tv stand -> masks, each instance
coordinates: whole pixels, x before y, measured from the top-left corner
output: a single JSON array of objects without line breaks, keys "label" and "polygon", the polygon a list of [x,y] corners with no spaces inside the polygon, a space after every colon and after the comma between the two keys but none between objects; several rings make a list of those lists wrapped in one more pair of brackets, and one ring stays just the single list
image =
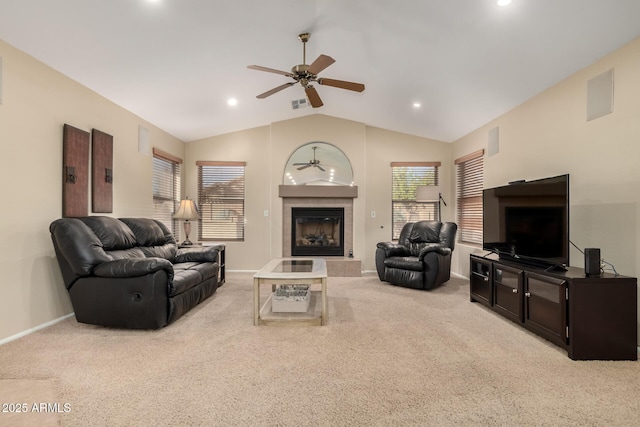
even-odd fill
[{"label": "tv stand", "polygon": [[499,253],[499,259],[504,262],[507,262],[519,264],[523,264],[528,266],[541,268],[547,271],[567,271],[567,267],[561,264],[557,264],[546,261],[540,259],[528,257],[523,257],[516,255],[510,255],[502,253]]},{"label": "tv stand", "polygon": [[481,304],[566,350],[572,360],[637,360],[637,278],[618,276],[606,273],[600,276],[586,276],[582,268],[568,267],[565,271],[552,270],[499,258],[495,255],[484,256],[470,255],[470,300]]}]

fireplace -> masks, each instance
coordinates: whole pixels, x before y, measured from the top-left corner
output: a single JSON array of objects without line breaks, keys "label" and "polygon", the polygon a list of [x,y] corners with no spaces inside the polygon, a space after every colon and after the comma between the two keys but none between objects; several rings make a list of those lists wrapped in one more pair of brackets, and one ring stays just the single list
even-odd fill
[{"label": "fireplace", "polygon": [[344,208],[340,207],[333,208],[329,207],[291,207],[291,256],[344,256]]}]

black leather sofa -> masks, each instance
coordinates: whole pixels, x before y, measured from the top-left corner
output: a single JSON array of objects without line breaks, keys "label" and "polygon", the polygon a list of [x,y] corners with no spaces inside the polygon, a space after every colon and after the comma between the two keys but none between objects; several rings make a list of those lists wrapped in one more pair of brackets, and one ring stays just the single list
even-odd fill
[{"label": "black leather sofa", "polygon": [[159,221],[142,218],[125,218],[119,219],[103,216],[91,216],[79,218],[62,218],[51,223],[50,231],[58,263],[78,322],[113,327],[136,329],[156,329],[168,325],[214,293],[218,286],[218,249],[214,247],[199,247],[179,249],[171,232]]},{"label": "black leather sofa", "polygon": [[452,222],[426,221],[405,224],[401,232],[397,243],[389,242],[381,242],[377,244],[375,260],[377,272],[380,280],[395,285],[412,288],[429,290],[442,284],[450,279],[451,261],[451,254],[454,249],[457,230],[457,224]]}]

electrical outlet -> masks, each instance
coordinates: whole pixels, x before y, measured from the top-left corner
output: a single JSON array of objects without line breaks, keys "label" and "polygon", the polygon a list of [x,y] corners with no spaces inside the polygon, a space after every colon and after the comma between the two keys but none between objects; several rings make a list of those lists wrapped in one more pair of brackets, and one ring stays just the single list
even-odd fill
[{"label": "electrical outlet", "polygon": [[376,213],[375,211],[371,211],[370,215],[372,219],[375,219],[376,217]]}]

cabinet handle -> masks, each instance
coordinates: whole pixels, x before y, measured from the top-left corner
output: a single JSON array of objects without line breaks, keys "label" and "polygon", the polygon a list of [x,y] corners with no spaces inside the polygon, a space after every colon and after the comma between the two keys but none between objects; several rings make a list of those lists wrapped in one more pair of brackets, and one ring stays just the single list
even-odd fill
[{"label": "cabinet handle", "polygon": [[512,293],[517,294],[518,292],[518,290],[514,288],[513,290],[512,288]]},{"label": "cabinet handle", "polygon": [[529,292],[525,292],[525,296],[528,297],[532,296],[531,295],[531,293]]}]

